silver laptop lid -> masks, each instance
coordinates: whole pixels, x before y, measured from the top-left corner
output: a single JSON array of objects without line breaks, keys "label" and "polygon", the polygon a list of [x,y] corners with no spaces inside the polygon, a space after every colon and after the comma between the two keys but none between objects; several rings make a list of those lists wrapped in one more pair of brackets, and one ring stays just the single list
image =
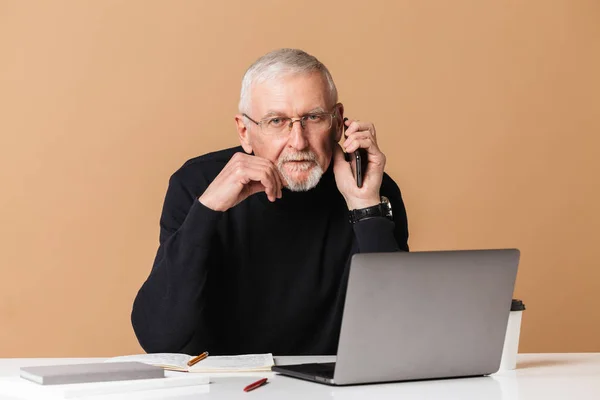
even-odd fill
[{"label": "silver laptop lid", "polygon": [[484,250],[396,253],[355,254],[352,259],[334,377],[335,384],[362,383],[482,375],[496,372],[499,367],[520,254],[516,249]]}]

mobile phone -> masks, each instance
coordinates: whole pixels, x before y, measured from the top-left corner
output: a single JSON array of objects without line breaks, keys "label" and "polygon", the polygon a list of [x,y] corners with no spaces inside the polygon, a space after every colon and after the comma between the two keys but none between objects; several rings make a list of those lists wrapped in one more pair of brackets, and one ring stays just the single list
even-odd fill
[{"label": "mobile phone", "polygon": [[355,161],[356,180],[358,188],[361,188],[363,184],[364,175],[366,171],[367,161],[368,163],[367,157],[367,153],[365,149],[360,148],[354,152],[353,157]]},{"label": "mobile phone", "polygon": [[[368,161],[367,158],[367,153],[365,149],[360,148],[353,152],[350,160],[353,164],[357,187],[361,188],[363,184],[363,181]],[[343,122],[344,129],[344,133],[347,129],[347,126],[345,125],[345,121],[349,119],[344,117],[344,123]]]}]

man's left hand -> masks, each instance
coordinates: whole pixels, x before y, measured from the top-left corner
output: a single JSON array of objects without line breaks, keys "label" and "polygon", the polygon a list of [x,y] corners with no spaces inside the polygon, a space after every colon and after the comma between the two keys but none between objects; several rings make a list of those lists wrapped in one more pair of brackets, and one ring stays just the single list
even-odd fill
[{"label": "man's left hand", "polygon": [[[349,210],[370,207],[380,203],[380,189],[382,181],[386,158],[377,145],[375,128],[373,124],[356,120],[352,121],[348,120],[344,123],[348,127],[345,133],[346,137],[341,146],[336,143],[333,150],[334,162],[334,173],[337,186],[345,199]],[[363,184],[361,188],[358,187],[351,163],[345,160],[344,152],[351,154],[359,148],[365,149],[367,153],[367,159],[362,161],[367,163],[366,171],[363,177]]]}]

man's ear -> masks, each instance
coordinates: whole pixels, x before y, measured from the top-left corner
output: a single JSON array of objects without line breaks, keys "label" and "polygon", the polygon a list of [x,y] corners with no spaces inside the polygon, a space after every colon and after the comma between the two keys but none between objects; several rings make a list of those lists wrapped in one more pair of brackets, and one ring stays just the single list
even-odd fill
[{"label": "man's ear", "polygon": [[243,115],[237,114],[235,117],[236,126],[241,145],[247,154],[251,154],[253,150],[252,149],[251,141],[249,135],[249,134]]},{"label": "man's ear", "polygon": [[344,120],[343,122],[344,114],[344,107],[342,103],[338,103],[335,107],[336,112],[334,117],[335,121],[334,120],[335,132],[335,136],[334,138],[336,143],[340,141],[344,131]]}]

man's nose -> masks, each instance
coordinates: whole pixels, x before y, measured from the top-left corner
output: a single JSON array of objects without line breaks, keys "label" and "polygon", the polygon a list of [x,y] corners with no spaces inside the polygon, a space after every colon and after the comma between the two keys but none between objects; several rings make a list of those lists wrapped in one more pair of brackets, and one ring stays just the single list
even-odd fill
[{"label": "man's nose", "polygon": [[288,144],[297,150],[303,150],[308,146],[308,142],[306,134],[306,130],[302,126],[301,121],[294,121],[298,123],[293,123],[289,136]]}]

